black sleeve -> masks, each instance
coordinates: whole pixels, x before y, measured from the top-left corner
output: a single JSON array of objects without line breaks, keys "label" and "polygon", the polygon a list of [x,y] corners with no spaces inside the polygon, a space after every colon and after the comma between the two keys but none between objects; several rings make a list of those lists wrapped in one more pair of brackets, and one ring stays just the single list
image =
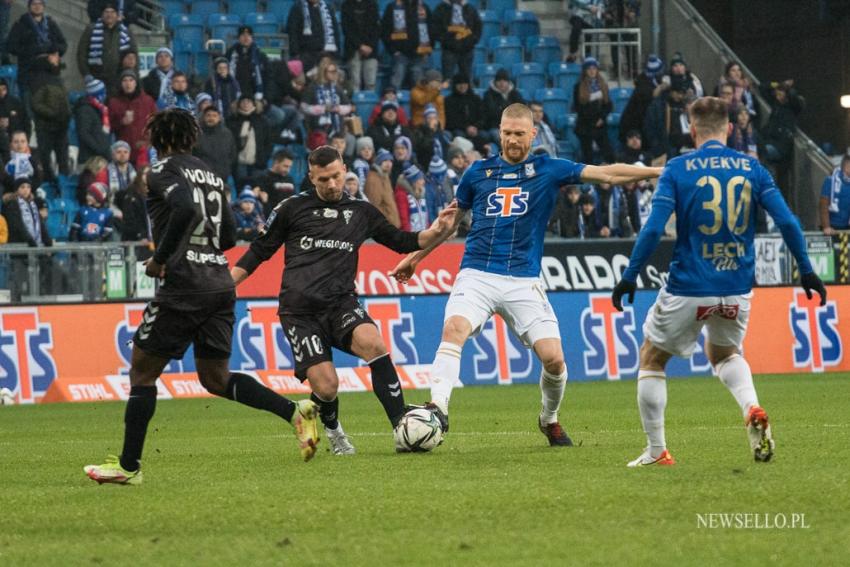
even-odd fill
[{"label": "black sleeve", "polygon": [[167,177],[164,175],[160,178],[166,183],[173,180],[174,184],[167,194],[166,199],[171,208],[166,231],[153,256],[153,260],[160,265],[164,265],[177,249],[186,232],[193,229],[192,222],[195,215],[195,209],[191,191],[186,181],[182,176],[176,175]]},{"label": "black sleeve", "polygon": [[407,253],[421,250],[418,240],[419,232],[409,232],[403,231],[393,226],[377,208],[370,204],[366,205],[368,211],[370,226],[370,237],[380,244],[398,253]]},{"label": "black sleeve", "polygon": [[222,201],[222,217],[220,229],[220,248],[222,252],[233,248],[236,244],[237,239],[236,234],[236,225],[233,213],[230,207],[226,205],[226,199]]},{"label": "black sleeve", "polygon": [[259,265],[273,256],[283,244],[287,237],[289,225],[288,216],[291,212],[291,207],[286,204],[291,200],[287,199],[278,204],[273,210],[269,217],[265,232],[261,237],[254,240],[247,251],[238,261],[236,266],[245,270],[250,274],[254,272]]}]

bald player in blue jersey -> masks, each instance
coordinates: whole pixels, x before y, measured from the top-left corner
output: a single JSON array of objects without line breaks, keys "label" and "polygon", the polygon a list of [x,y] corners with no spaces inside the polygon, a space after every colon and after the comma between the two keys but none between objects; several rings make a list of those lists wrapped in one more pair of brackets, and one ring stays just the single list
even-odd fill
[{"label": "bald player in blue jersey", "polygon": [[691,135],[699,149],[669,161],[654,193],[650,217],[640,232],[628,266],[611,296],[615,307],[621,311],[623,295],[633,301],[638,275],[662,236],[669,217],[675,212],[677,238],[668,281],[645,320],[637,387],[640,416],[649,444],[638,458],[628,463],[629,467],[676,464],[665,444],[664,415],[667,397],[664,367],[672,356],[690,357],[704,325],[707,329],[706,353],[717,375],[740,405],[755,461],[766,462],[773,456],[774,444],[767,414],[758,402],[749,365],[741,354],[750,311],[755,261],[754,238],[757,207],[762,206],[775,221],[800,270],[802,287],[811,300],[813,290],[819,294],[821,305],[826,305],[826,290],[814,271],[807,255],[804,235],[768,171],[754,158],[725,147],[730,128],[726,103],[715,97],[703,97],[691,106]]},{"label": "bald player in blue jersey", "polygon": [[[660,176],[661,169],[618,164],[599,166],[586,165],[542,155],[530,155],[531,145],[536,136],[531,110],[523,104],[511,104],[502,114],[500,128],[502,154],[473,164],[464,174],[456,192],[458,210],[455,215],[455,228],[468,210],[472,210],[472,221],[460,270],[446,307],[442,339],[432,367],[431,402],[425,406],[436,414],[446,432],[448,428],[448,406],[453,387],[458,379],[462,347],[469,337],[479,332],[492,315],[499,313],[522,343],[532,348],[544,366],[540,380],[543,407],[537,423],[552,446],[568,446],[572,444],[557,418],[567,379],[567,374],[557,319],[546,296],[540,276],[544,234],[561,186],[582,183],[621,184]],[[406,282],[420,262],[439,242],[422,251],[409,255],[391,272],[399,281]]]}]

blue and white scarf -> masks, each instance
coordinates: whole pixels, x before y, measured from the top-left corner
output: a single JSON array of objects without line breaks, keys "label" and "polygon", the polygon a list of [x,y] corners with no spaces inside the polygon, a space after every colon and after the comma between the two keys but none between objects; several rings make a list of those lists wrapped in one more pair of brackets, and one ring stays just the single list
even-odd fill
[{"label": "blue and white scarf", "polygon": [[[317,104],[320,105],[334,107],[340,105],[340,98],[333,83],[326,84],[317,86]],[[331,132],[341,132],[340,114],[326,111],[324,115],[319,118],[319,126],[331,126]]]},{"label": "blue and white scarf", "polygon": [[166,73],[157,67],[155,70],[160,81],[159,94],[157,98],[158,100],[165,97],[171,90],[171,82],[174,71],[173,67]]},{"label": "blue and white scarf", "polygon": [[129,186],[136,177],[136,173],[135,169],[131,163],[127,163],[127,169],[126,174],[122,174],[116,163],[110,162],[107,167],[110,193],[110,203],[116,192],[128,189]]},{"label": "blue and white scarf", "polygon": [[27,231],[39,247],[43,244],[41,230],[41,221],[37,206],[34,200],[29,201],[17,196],[23,222]]},{"label": "blue and white scarf", "polygon": [[48,15],[43,15],[41,22],[36,22],[32,15],[28,13],[27,15],[31,24],[35,31],[38,46],[47,46],[50,44]]},{"label": "blue and white scarf", "polygon": [[419,44],[417,50],[417,54],[422,55],[426,55],[431,53],[433,49],[431,43],[428,26],[427,12],[424,11],[425,9],[421,1],[419,6],[423,11],[423,15],[418,15],[418,26]]},{"label": "blue and white scarf", "polygon": [[849,179],[843,175],[841,167],[839,165],[833,172],[831,176],[831,184],[828,210],[832,213],[839,213],[839,200],[843,183],[850,183],[850,179]]},{"label": "blue and white scarf", "polygon": [[[104,24],[102,19],[98,19],[93,28],[90,38],[90,42],[87,63],[92,66],[99,65],[103,65],[104,37]],[[130,49],[131,45],[131,40],[128,29],[122,22],[118,23],[120,37],[119,48],[119,52],[124,52]]]},{"label": "blue and white scarf", "polygon": [[[321,13],[324,37],[324,46],[323,50],[329,52],[334,52],[338,51],[333,22],[329,8],[324,0],[319,0],[318,6]],[[312,36],[312,24],[309,6],[307,0],[302,0],[302,10],[304,15],[303,36]]]},{"label": "blue and white scarf", "polygon": [[[254,43],[248,48],[251,59],[251,64],[253,68],[254,89],[255,93],[262,95],[263,91],[263,74],[261,65],[260,52],[259,47]],[[230,77],[235,78],[237,75],[237,65],[241,50],[243,49],[240,44],[232,52],[229,64],[230,72]],[[240,93],[237,97],[242,95],[240,89]]]},{"label": "blue and white scarf", "polygon": [[31,155],[28,153],[11,152],[11,158],[6,166],[6,173],[14,179],[25,178],[23,177],[32,178],[34,175],[34,169],[30,160]]},{"label": "blue and white scarf", "polygon": [[463,5],[462,0],[455,0],[451,2],[452,12],[450,26],[467,26],[463,14]]}]

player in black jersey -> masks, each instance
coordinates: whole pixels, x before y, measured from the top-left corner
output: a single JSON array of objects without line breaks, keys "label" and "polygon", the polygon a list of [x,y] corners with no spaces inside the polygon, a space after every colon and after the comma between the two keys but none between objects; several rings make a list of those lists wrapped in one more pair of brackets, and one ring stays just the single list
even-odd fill
[{"label": "player in black jersey", "polygon": [[223,181],[190,152],[200,132],[192,113],[179,109],[169,109],[152,115],[146,127],[151,142],[161,159],[150,171],[147,205],[151,219],[156,252],[146,265],[146,274],[160,279],[161,284],[154,300],[149,303],[134,338],[130,376],[131,388],[125,414],[125,437],[121,458],[110,457],[105,464],[85,466],[87,476],[100,483],[141,484],[140,460],[148,424],[155,411],[158,378],[171,359],[181,359],[189,346],[193,344],[198,376],[203,386],[213,394],[274,413],[294,425],[304,460],[313,458],[318,440],[316,405],[308,399],[294,403],[267,388],[248,375],[228,372],[234,317],[235,289],[223,251],[235,245],[235,222],[225,197]]},{"label": "player in black jersey", "polygon": [[309,155],[309,177],[314,187],[280,202],[269,216],[265,234],[254,242],[230,272],[237,284],[244,280],[264,261],[285,244],[285,266],[279,299],[281,324],[292,347],[296,377],[308,380],[313,391],[311,399],[319,405],[321,418],[335,454],[350,454],[355,451],[338,422],[338,377],[332,362],[331,348],[335,347],[366,360],[372,372],[373,389],[394,428],[404,413],[404,401],[398,377],[378,329],[359,302],[354,286],[360,245],[370,238],[399,253],[406,253],[427,247],[450,230],[456,206],[452,204],[444,210],[429,229],[419,232],[403,232],[391,225],[379,210],[367,202],[349,198],[342,189],[346,170],[338,150],[324,145]]}]

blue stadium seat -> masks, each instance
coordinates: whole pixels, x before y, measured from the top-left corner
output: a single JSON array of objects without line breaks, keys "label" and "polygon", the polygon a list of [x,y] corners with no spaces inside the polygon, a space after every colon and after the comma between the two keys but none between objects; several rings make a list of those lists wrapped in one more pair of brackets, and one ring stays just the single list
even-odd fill
[{"label": "blue stadium seat", "polygon": [[205,79],[210,75],[211,71],[212,58],[209,51],[202,51],[193,53],[192,62],[192,68],[195,75],[200,78]]},{"label": "blue stadium seat", "polygon": [[482,10],[480,14],[482,22],[482,33],[480,42],[486,44],[493,37],[501,36],[501,29],[502,21],[499,13],[492,10]]},{"label": "blue stadium seat", "polygon": [[296,0],[266,0],[266,12],[271,13],[276,15],[279,21],[286,22],[290,11]]},{"label": "blue stadium seat", "polygon": [[383,15],[386,9],[386,7],[394,2],[394,0],[378,0],[379,13],[379,17],[383,17]]},{"label": "blue stadium seat", "polygon": [[186,3],[182,0],[160,0],[160,4],[162,5],[163,9],[163,13],[166,18],[173,14],[178,14],[186,12]]},{"label": "blue stadium seat", "polygon": [[[512,74],[519,89],[528,93],[533,98],[537,91],[546,87],[546,80],[544,71],[544,67],[540,64],[531,62],[532,63],[519,63],[512,66]],[[532,100],[528,97],[523,97],[527,100]]]},{"label": "blue stadium seat", "polygon": [[409,118],[411,117],[410,96],[410,90],[399,90],[397,94],[399,104],[404,110]]},{"label": "blue stadium seat", "polygon": [[579,153],[580,153],[579,148],[574,145],[572,140],[558,140],[558,157],[572,160],[576,161],[580,158]]},{"label": "blue stadium seat", "polygon": [[244,23],[252,27],[254,34],[273,34],[279,32],[279,28],[278,19],[276,15],[272,13],[262,13],[252,12],[254,13],[249,13],[244,16]]},{"label": "blue stadium seat", "polygon": [[546,88],[536,91],[534,95],[535,99],[541,102],[544,108],[544,112],[550,119],[557,120],[557,117],[566,114],[569,110],[571,95],[562,89],[556,88]]},{"label": "blue stadium seat", "polygon": [[621,114],[615,111],[616,112],[609,113],[606,119],[607,126],[607,130],[609,141],[616,152],[620,150],[619,134]]},{"label": "blue stadium seat", "polygon": [[566,90],[568,93],[572,93],[574,87],[579,81],[581,73],[581,69],[580,65],[572,63],[550,63],[549,68],[549,76],[551,77],[553,86],[559,88]]},{"label": "blue stadium seat", "polygon": [[238,15],[250,13],[258,11],[258,4],[257,0],[226,0],[228,7],[228,13]]},{"label": "blue stadium seat", "polygon": [[205,16],[194,14],[176,14],[169,17],[169,27],[172,29],[175,42],[179,43],[182,49],[188,51],[195,51],[203,49],[204,43],[204,29],[206,18],[209,14]]},{"label": "blue stadium seat", "polygon": [[609,96],[614,108],[613,112],[622,113],[632,95],[633,89],[631,88],[624,87],[620,88],[612,88],[609,92]]},{"label": "blue stadium seat", "polygon": [[13,95],[18,96],[17,78],[17,65],[5,65],[0,67],[0,78],[6,79],[8,83],[10,93]]},{"label": "blue stadium seat", "polygon": [[209,16],[207,23],[212,39],[219,39],[229,43],[235,41],[241,21],[240,17],[236,14],[223,14],[214,14]]},{"label": "blue stadium seat", "polygon": [[480,44],[475,46],[473,62],[473,68],[476,66],[487,62],[487,48],[483,45]]},{"label": "blue stadium seat", "polygon": [[178,50],[174,49],[174,65],[176,69],[188,74],[192,74],[194,72],[193,67],[193,52],[188,50],[182,49]]},{"label": "blue stadium seat", "polygon": [[493,63],[487,63],[476,66],[474,69],[475,76],[480,87],[486,90],[495,76],[499,69],[503,67],[501,64]]},{"label": "blue stadium seat", "polygon": [[191,6],[191,13],[205,18],[212,14],[221,12],[221,3],[217,0],[195,0],[188,4]]},{"label": "blue stadium seat", "polygon": [[553,63],[560,62],[562,57],[560,44],[557,38],[550,36],[540,36],[536,37],[531,37],[526,40],[526,50],[529,55],[528,60],[542,64],[544,68]]},{"label": "blue stadium seat", "polygon": [[580,154],[580,143],[575,133],[575,128],[577,119],[577,115],[573,113],[568,114],[562,114],[555,117],[556,126],[561,134],[560,139],[564,139],[569,141],[573,145],[576,155]]},{"label": "blue stadium seat", "polygon": [[[430,68],[436,69],[442,71],[442,49],[438,47],[435,48],[430,56]],[[445,78],[449,79],[450,77]]]},{"label": "blue stadium seat", "polygon": [[523,53],[522,44],[519,38],[514,36],[500,36],[489,39],[489,48],[492,60],[508,68],[514,64],[523,62]]},{"label": "blue stadium seat", "polygon": [[508,10],[504,12],[504,20],[506,21],[509,35],[520,37],[527,37],[539,35],[540,27],[536,16],[533,12],[521,10]]},{"label": "blue stadium seat", "polygon": [[501,17],[505,11],[511,10],[515,10],[516,6],[516,0],[486,0],[486,6],[488,10],[491,10]]},{"label": "blue stadium seat", "polygon": [[370,91],[361,91],[353,94],[352,100],[356,108],[357,114],[361,119],[364,127],[368,127],[369,118],[374,107],[378,102],[380,98],[377,93]]}]

